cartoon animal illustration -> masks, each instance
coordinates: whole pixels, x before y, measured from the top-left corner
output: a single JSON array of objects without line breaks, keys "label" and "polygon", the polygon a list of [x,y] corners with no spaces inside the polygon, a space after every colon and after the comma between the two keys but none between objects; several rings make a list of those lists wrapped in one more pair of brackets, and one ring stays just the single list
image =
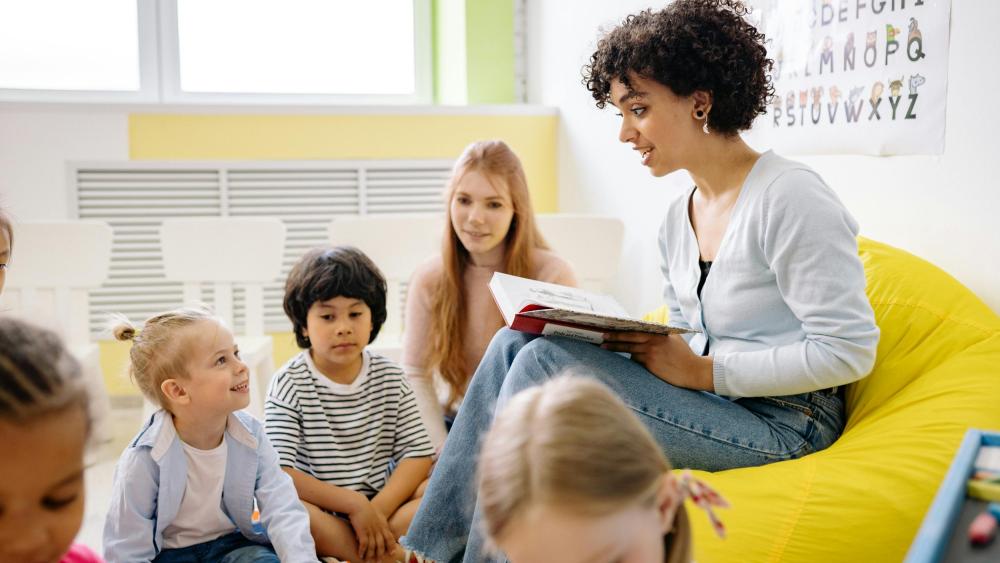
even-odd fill
[{"label": "cartoon animal illustration", "polygon": [[922,85],[926,82],[926,78],[919,74],[915,74],[910,76],[909,83],[909,93],[913,95],[917,94],[918,87]]},{"label": "cartoon animal illustration", "polygon": [[876,81],[873,85],[871,91],[870,99],[873,105],[877,103],[878,100],[882,95],[884,91],[884,84],[880,81]]},{"label": "cartoon animal illustration", "polygon": [[807,104],[808,98],[808,94],[809,94],[808,90],[803,90],[799,92],[799,106],[804,108]]},{"label": "cartoon animal illustration", "polygon": [[829,89],[829,97],[832,104],[835,105],[839,103],[839,100],[842,94],[837,86],[831,86]]},{"label": "cartoon animal illustration", "polygon": [[895,27],[890,24],[886,24],[886,33],[887,37],[886,39],[887,43],[892,43],[897,42],[896,36],[900,33],[900,29]]},{"label": "cartoon animal illustration", "polygon": [[859,97],[862,93],[865,87],[861,86],[859,87],[851,88],[849,95],[849,101],[852,106],[856,105]]},{"label": "cartoon animal illustration", "polygon": [[812,101],[812,105],[815,106],[820,105],[821,100],[824,90],[822,86],[814,88],[811,89]]},{"label": "cartoon animal illustration", "polygon": [[922,40],[922,34],[918,27],[918,23],[916,19],[911,17],[909,20],[908,29],[908,42],[911,42],[915,40]]},{"label": "cartoon animal illustration", "polygon": [[877,30],[870,32],[866,32],[866,48],[872,49],[876,48],[877,34]]},{"label": "cartoon animal illustration", "polygon": [[889,86],[890,92],[892,97],[899,97],[900,93],[903,83],[903,76],[898,80],[894,80],[890,81]]},{"label": "cartoon animal illustration", "polygon": [[849,32],[846,38],[844,49],[844,55],[846,59],[847,55],[854,50],[854,46],[855,36],[853,32]]},{"label": "cartoon animal illustration", "polygon": [[782,101],[780,96],[774,93],[771,97],[771,103],[773,108],[775,112],[780,111],[782,106]]},{"label": "cartoon animal illustration", "polygon": [[832,36],[826,36],[823,41],[823,52],[826,53],[832,52],[833,42],[834,42]]},{"label": "cartoon animal illustration", "polygon": [[789,91],[786,97],[786,112],[790,113],[793,111],[795,104],[795,91]]}]

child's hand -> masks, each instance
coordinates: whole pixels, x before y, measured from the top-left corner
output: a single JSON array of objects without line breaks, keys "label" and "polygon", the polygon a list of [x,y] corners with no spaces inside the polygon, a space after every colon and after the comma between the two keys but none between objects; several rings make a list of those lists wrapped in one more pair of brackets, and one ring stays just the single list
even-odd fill
[{"label": "child's hand", "polygon": [[358,553],[365,561],[380,560],[388,553],[393,551],[396,541],[385,516],[380,513],[368,500],[358,503],[358,508],[349,514],[349,518],[358,540]]}]

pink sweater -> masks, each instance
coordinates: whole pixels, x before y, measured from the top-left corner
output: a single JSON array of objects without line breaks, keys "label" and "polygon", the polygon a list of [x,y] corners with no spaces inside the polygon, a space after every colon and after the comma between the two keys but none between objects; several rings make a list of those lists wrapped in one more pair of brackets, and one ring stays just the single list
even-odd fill
[{"label": "pink sweater", "polygon": [[[436,371],[432,373],[429,367],[432,293],[442,273],[443,266],[441,256],[436,256],[417,269],[410,281],[407,298],[403,339],[402,365],[416,396],[422,419],[434,445],[438,450],[446,437],[443,402],[447,397],[446,393],[439,396],[435,390]],[[465,314],[467,330],[463,353],[471,376],[495,333],[504,326],[504,322],[488,288],[488,283],[498,267],[470,265],[464,275],[467,308]],[[551,251],[535,250],[532,279],[571,286],[577,285],[574,273],[570,265]],[[447,386],[440,380],[437,388],[444,390]]]},{"label": "pink sweater", "polygon": [[66,554],[61,558],[60,563],[103,563],[103,560],[87,547],[83,544],[79,543],[74,543]]}]

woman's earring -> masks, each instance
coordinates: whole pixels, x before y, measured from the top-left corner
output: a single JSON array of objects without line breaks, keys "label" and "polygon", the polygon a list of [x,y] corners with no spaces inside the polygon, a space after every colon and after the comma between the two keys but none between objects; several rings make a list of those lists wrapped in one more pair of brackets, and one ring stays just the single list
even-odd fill
[{"label": "woman's earring", "polygon": [[709,134],[707,119],[707,113],[703,110],[700,109],[695,112],[696,119],[706,121],[703,125],[702,129],[705,134]]}]

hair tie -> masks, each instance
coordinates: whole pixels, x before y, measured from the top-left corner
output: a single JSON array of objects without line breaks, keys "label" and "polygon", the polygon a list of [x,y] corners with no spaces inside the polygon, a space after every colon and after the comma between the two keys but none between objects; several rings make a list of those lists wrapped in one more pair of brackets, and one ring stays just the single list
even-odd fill
[{"label": "hair tie", "polygon": [[716,491],[708,485],[694,477],[689,471],[685,470],[681,474],[679,480],[680,487],[684,498],[690,498],[694,504],[706,512],[716,534],[721,538],[725,538],[725,526],[715,513],[712,507],[729,508],[730,504]]}]

